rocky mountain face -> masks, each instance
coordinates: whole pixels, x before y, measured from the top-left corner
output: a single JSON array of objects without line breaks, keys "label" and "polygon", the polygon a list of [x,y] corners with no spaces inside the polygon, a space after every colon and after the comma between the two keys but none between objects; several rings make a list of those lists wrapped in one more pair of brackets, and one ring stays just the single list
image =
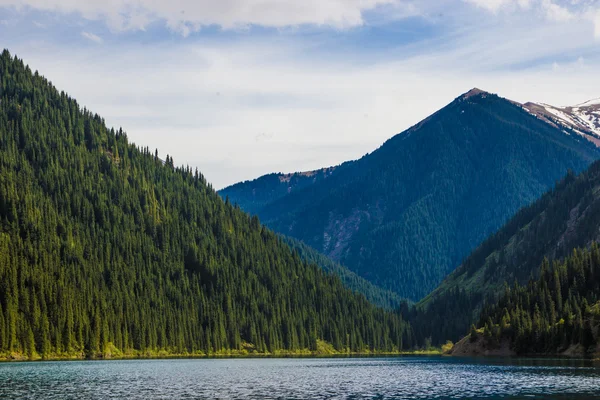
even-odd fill
[{"label": "rocky mountain face", "polygon": [[499,228],[522,207],[534,201],[571,170],[580,172],[600,156],[600,151],[590,140],[557,123],[532,112],[524,106],[478,89],[473,89],[457,98],[450,104],[414,126],[393,137],[376,150],[360,159],[312,174],[271,175],[223,189],[219,194],[259,217],[263,222],[280,233],[299,239],[370,281],[403,297],[418,300],[430,292],[480,243]]}]

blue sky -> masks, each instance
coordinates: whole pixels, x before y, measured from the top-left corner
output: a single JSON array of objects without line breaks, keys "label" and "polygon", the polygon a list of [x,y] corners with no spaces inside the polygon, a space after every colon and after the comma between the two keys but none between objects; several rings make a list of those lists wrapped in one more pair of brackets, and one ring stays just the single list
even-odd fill
[{"label": "blue sky", "polygon": [[198,167],[217,188],[270,172],[290,172],[334,165],[370,152],[391,136],[411,126],[474,86],[519,101],[539,101],[557,105],[576,104],[600,95],[600,0],[437,0],[216,0],[0,0],[0,46],[10,50],[90,109],[102,115],[110,126],[122,126],[134,142],[173,156],[176,163]]}]

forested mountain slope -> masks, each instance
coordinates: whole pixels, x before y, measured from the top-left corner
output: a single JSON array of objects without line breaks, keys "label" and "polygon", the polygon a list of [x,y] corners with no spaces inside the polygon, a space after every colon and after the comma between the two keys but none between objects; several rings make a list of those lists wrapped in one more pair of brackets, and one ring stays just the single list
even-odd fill
[{"label": "forested mountain slope", "polygon": [[503,295],[499,302],[483,311],[478,325],[484,329],[481,333],[472,329],[472,333],[467,337],[455,349],[456,354],[470,351],[474,343],[485,349],[492,350],[507,340],[511,350],[517,354],[541,354],[600,355],[599,339],[600,333],[600,248],[594,243],[590,248],[582,250],[575,249],[564,261],[550,263],[546,260],[541,264],[540,279],[530,281],[527,285],[506,287]]},{"label": "forested mountain slope", "polygon": [[[535,117],[518,105],[494,95],[474,89],[415,126],[389,140],[377,150],[356,161],[344,163],[330,172],[325,179],[316,179],[312,184],[290,188],[290,193],[282,196],[281,179],[270,178],[276,186],[270,186],[265,178],[224,189],[220,194],[245,209],[256,213],[266,225],[285,235],[299,239],[377,285],[394,291],[402,297],[417,300],[428,294],[484,239],[499,228],[520,208],[534,201],[566,174],[568,170],[581,171],[600,155],[599,150],[587,140]],[[270,202],[265,202],[265,194],[275,192]]]},{"label": "forested mountain slope", "polygon": [[397,314],[384,312],[344,287],[337,277],[324,273],[318,266],[304,263],[280,238],[252,217],[222,200],[198,172],[175,167],[171,156],[162,161],[156,153],[129,143],[124,132],[107,129],[102,118],[86,110],[6,51],[0,57],[0,356],[16,353],[57,357],[100,356],[122,352],[208,353],[248,350],[271,352],[279,350],[315,349],[320,338],[342,351],[391,350],[410,345],[410,330]]},{"label": "forested mountain slope", "polygon": [[[551,190],[530,206],[523,208],[504,226],[480,245],[439,287],[417,305],[418,315],[412,317],[417,335],[433,336],[434,342],[457,339],[476,321],[485,302],[493,305],[504,290],[505,283],[512,285],[515,281],[522,285],[527,283],[530,278],[539,277],[539,267],[544,259],[557,260],[569,255],[574,248],[583,248],[600,239],[600,162],[595,162],[589,169],[577,176],[569,174]],[[439,325],[431,327],[430,320],[440,321]]]},{"label": "forested mountain slope", "polygon": [[364,295],[368,301],[375,305],[385,309],[394,310],[407,301],[401,298],[394,292],[389,290],[385,290],[360,277],[356,274],[298,240],[290,237],[282,236],[283,241],[289,245],[300,257],[301,259],[310,264],[315,264],[322,268],[325,272],[337,275],[345,286],[357,293]]}]

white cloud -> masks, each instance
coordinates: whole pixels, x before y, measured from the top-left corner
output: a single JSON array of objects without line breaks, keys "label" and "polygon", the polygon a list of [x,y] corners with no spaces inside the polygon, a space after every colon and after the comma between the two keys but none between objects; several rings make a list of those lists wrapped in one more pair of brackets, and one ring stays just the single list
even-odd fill
[{"label": "white cloud", "polygon": [[529,8],[531,0],[463,0],[469,3],[473,4],[481,8],[483,8],[493,12],[497,12],[501,9],[505,8],[510,9],[521,8],[525,9]]},{"label": "white cloud", "polygon": [[0,0],[0,6],[12,6],[22,9],[30,8],[65,13],[80,13],[84,18],[96,20],[105,20],[112,29],[117,31],[143,29],[152,21],[165,20],[168,27],[185,35],[209,25],[217,25],[226,29],[237,28],[247,25],[258,25],[278,28],[308,24],[331,26],[337,28],[346,28],[362,25],[364,12],[380,6],[399,3],[399,0],[225,0],[70,0]]},{"label": "white cloud", "polygon": [[501,12],[512,13],[516,12],[520,13],[526,10],[533,10],[550,22],[559,23],[575,22],[582,23],[594,23],[595,37],[600,38],[600,3],[596,0],[492,0],[463,0],[480,8],[481,8],[497,14]]},{"label": "white cloud", "polygon": [[575,14],[571,12],[568,8],[561,6],[555,3],[551,0],[542,0],[540,5],[542,9],[545,13],[547,18],[549,18],[551,21],[562,22],[570,21],[576,18]]},{"label": "white cloud", "polygon": [[594,33],[596,38],[600,40],[600,10],[595,11],[597,12],[592,12],[589,14],[589,18],[593,21],[594,25]]},{"label": "white cloud", "polygon": [[84,31],[82,31],[81,34],[81,36],[89,40],[99,44],[103,42],[103,39],[95,34]]}]

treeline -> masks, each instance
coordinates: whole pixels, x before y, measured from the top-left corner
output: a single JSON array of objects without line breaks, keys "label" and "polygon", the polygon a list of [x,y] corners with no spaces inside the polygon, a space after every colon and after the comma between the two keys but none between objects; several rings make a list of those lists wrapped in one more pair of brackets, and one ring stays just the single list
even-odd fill
[{"label": "treeline", "polygon": [[482,313],[479,326],[484,328],[484,335],[491,344],[497,343],[503,338],[508,338],[514,350],[519,353],[555,354],[566,350],[577,344],[583,353],[593,352],[596,348],[600,324],[600,248],[595,242],[590,249],[573,251],[572,255],[563,261],[550,264],[546,259],[541,266],[541,275],[539,279],[530,281],[526,286],[506,286],[504,294],[498,304],[486,308]]},{"label": "treeline", "polygon": [[341,351],[392,351],[413,346],[411,329],[397,313],[385,312],[344,287],[338,278],[302,261],[280,238],[238,208],[223,202],[201,174],[186,167],[174,167],[174,159],[131,144],[122,130],[107,129],[102,118],[81,107],[64,92],[58,92],[52,84],[5,50],[0,58],[0,354],[17,353],[46,356],[100,356],[110,349],[122,351],[159,351],[209,354],[234,350],[273,352],[279,350],[316,349],[318,340],[325,340]]}]

